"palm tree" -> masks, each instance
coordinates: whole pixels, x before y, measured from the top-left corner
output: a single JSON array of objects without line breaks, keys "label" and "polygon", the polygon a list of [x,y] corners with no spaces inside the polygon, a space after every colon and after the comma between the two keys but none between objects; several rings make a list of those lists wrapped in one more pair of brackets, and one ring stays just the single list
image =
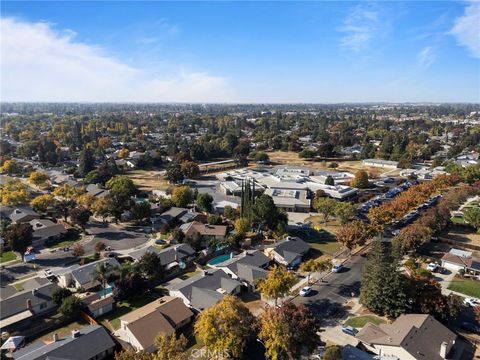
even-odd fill
[{"label": "palm tree", "polygon": [[93,279],[99,281],[102,285],[102,286],[105,291],[106,285],[111,274],[115,269],[109,262],[105,261],[104,262],[97,264],[97,265],[93,271],[92,276],[93,274]]}]

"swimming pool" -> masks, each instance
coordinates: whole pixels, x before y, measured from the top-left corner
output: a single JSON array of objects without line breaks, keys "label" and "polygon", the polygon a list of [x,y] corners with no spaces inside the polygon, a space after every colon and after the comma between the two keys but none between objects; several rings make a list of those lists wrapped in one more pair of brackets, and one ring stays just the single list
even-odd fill
[{"label": "swimming pool", "polygon": [[228,261],[231,257],[231,255],[229,254],[225,254],[216,257],[207,262],[207,265],[217,265],[226,261],[227,259]]}]

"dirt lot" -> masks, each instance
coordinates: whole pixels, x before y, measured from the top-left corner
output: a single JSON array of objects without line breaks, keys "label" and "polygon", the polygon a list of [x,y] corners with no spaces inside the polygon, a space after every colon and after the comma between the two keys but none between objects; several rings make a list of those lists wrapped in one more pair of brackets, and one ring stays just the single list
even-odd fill
[{"label": "dirt lot", "polygon": [[165,171],[160,171],[138,170],[131,170],[127,174],[141,190],[149,191],[156,190],[166,190],[169,186],[168,182],[164,177]]},{"label": "dirt lot", "polygon": [[[271,162],[281,164],[298,166],[302,166],[319,170],[326,170],[347,171],[355,173],[358,170],[364,170],[366,171],[380,174],[386,172],[390,175],[397,175],[399,171],[395,169],[391,170],[387,170],[365,166],[363,165],[361,160],[349,161],[344,161],[340,159],[333,161],[308,161],[305,159],[298,158],[298,153],[287,151],[275,151],[268,153]],[[338,168],[334,169],[327,167],[331,162],[335,162],[339,165]]]}]

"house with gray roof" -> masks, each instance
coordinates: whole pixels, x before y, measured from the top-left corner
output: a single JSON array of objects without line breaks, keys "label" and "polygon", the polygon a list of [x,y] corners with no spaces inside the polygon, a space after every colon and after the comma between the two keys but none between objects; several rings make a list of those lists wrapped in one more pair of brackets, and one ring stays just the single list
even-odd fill
[{"label": "house with gray roof", "polygon": [[309,251],[310,247],[306,242],[299,238],[295,237],[287,236],[285,239],[265,248],[263,253],[268,257],[274,260],[278,263],[287,266],[295,267],[300,264],[304,255]]},{"label": "house with gray roof", "polygon": [[180,218],[188,212],[188,209],[185,208],[173,207],[168,210],[164,212],[160,215],[154,219],[162,224],[165,224],[169,226],[171,226],[178,222]]},{"label": "house with gray roof", "polygon": [[267,269],[271,262],[270,258],[260,251],[256,250],[251,251],[246,251],[227,260],[221,263],[214,265],[209,265],[217,269],[221,269],[234,279],[238,280],[251,289],[255,288],[256,283],[261,279],[264,279],[268,274]]},{"label": "house with gray roof", "polygon": [[109,192],[109,190],[101,188],[98,184],[89,184],[86,188],[87,193],[91,195],[96,198],[102,198],[108,194]]},{"label": "house with gray roof", "polygon": [[432,360],[461,359],[462,346],[457,341],[457,335],[435,319],[433,316],[426,314],[408,314],[399,316],[392,324],[385,324],[375,325],[371,323],[368,324],[360,330],[356,337],[366,349],[378,355],[387,356],[393,356],[403,360]]},{"label": "house with gray roof", "polygon": [[85,327],[79,330],[74,330],[70,336],[60,338],[55,334],[52,342],[37,341],[13,353],[14,360],[62,360],[66,359],[71,360],[99,360],[113,357],[115,343],[105,329],[96,323]]},{"label": "house with gray roof", "polygon": [[43,285],[30,289],[26,289],[19,292],[6,294],[6,296],[2,295],[0,302],[0,319],[2,331],[12,331],[24,329],[32,323],[33,319],[54,309],[58,306],[53,302],[52,296],[53,292],[59,288],[56,284],[48,282]]},{"label": "house with gray roof", "polygon": [[149,252],[156,253],[160,260],[161,265],[167,269],[171,269],[180,264],[180,262],[186,263],[194,259],[196,254],[195,250],[191,248],[189,244],[178,244],[166,248],[161,250],[152,246],[133,251],[129,253],[129,256],[133,258],[137,262],[142,256]]},{"label": "house with gray roof", "polygon": [[30,208],[24,207],[20,208],[16,208],[11,212],[9,217],[12,222],[17,223],[29,222],[29,221],[40,218],[40,215],[36,212]]},{"label": "house with gray roof", "polygon": [[216,304],[227,294],[239,294],[242,284],[238,281],[231,278],[224,270],[216,269],[203,272],[179,283],[175,283],[168,286],[169,295],[181,298],[186,305],[198,311],[202,311]]},{"label": "house with gray roof", "polygon": [[74,265],[68,268],[58,270],[52,273],[58,278],[58,283],[61,287],[72,288],[77,290],[82,288],[86,290],[90,289],[99,285],[100,283],[94,279],[94,273],[97,266],[103,263],[108,263],[112,269],[120,268],[120,263],[114,258],[106,258],[108,259],[103,259],[83,265]]},{"label": "house with gray roof", "polygon": [[32,226],[33,232],[33,241],[32,241],[34,245],[42,245],[46,242],[57,240],[63,237],[67,232],[66,228],[60,223],[55,223],[50,220],[46,219],[34,219],[28,222]]}]

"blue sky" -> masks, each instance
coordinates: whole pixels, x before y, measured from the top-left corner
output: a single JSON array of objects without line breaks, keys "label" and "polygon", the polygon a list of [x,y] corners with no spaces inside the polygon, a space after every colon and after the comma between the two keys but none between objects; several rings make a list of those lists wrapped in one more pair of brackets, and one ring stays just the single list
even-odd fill
[{"label": "blue sky", "polygon": [[383,101],[406,102],[480,102],[480,2],[226,2],[52,2],[1,1],[2,56],[1,79],[2,101],[125,101],[148,102],[315,102],[321,103]]}]

